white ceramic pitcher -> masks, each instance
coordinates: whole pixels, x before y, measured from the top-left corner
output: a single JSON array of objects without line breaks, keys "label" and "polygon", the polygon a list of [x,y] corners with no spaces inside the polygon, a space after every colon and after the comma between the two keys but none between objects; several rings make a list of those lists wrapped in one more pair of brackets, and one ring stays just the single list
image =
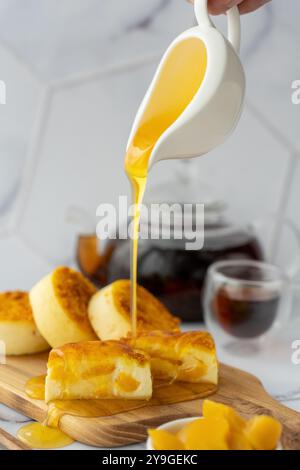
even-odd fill
[{"label": "white ceramic pitcher", "polygon": [[[207,0],[195,0],[194,7],[198,25],[186,31],[176,38],[165,53],[152,82],[141,104],[133,125],[128,144],[128,147],[138,127],[150,97],[157,84],[162,68],[167,57],[181,41],[190,38],[200,38],[204,43],[207,50],[207,67],[204,79],[198,91],[190,103],[180,116],[161,136],[154,147],[149,162],[149,169],[160,160],[179,158],[191,158],[205,154],[223,142],[233,131],[239,119],[243,106],[245,91],[245,74],[238,55],[240,44],[240,18],[237,6],[228,10],[228,40],[216,29],[208,13]],[[177,58],[180,62],[180,52]]]}]

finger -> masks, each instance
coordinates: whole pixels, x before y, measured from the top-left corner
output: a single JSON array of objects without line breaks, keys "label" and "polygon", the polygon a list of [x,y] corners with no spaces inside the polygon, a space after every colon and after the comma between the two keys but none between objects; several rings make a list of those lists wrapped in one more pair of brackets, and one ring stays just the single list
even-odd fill
[{"label": "finger", "polygon": [[239,5],[244,0],[209,0],[208,3],[209,12],[214,15],[217,15],[226,13],[226,11],[234,6]]},{"label": "finger", "polygon": [[[210,13],[214,15],[218,15],[226,13],[226,11],[234,6],[241,4],[244,0],[208,0],[208,8]],[[194,3],[194,0],[189,0],[190,3]]]},{"label": "finger", "polygon": [[265,4],[270,2],[272,0],[244,0],[239,6],[240,13],[243,14],[245,14],[254,11],[259,8]]}]

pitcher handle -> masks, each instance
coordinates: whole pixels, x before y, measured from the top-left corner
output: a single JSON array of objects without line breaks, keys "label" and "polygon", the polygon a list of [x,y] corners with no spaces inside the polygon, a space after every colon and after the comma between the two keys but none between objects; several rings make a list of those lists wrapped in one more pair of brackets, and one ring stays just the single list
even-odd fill
[{"label": "pitcher handle", "polygon": [[[237,5],[227,11],[228,25],[228,39],[237,53],[239,53],[240,48],[241,36],[241,27],[240,16],[239,11]],[[208,0],[194,0],[194,8],[197,21],[200,26],[214,26],[211,20],[210,16],[208,12]]]}]

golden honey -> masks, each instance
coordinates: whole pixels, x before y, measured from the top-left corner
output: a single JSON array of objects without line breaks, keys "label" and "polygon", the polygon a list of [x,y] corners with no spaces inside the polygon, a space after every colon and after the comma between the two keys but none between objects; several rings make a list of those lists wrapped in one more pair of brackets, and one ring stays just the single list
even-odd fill
[{"label": "golden honey", "polygon": [[34,449],[50,449],[66,447],[74,442],[73,439],[68,436],[61,431],[57,428],[52,428],[46,425],[36,422],[22,426],[18,431],[17,434],[18,439],[30,447]]},{"label": "golden honey", "polygon": [[[152,397],[149,401],[143,400],[108,399],[88,400],[55,400],[51,402],[48,407],[47,416],[44,423],[31,423],[21,427],[18,432],[18,438],[30,447],[39,449],[58,448],[70,445],[73,441],[70,437],[60,431],[59,427],[60,421],[64,415],[68,415],[92,418],[110,416],[135,410],[144,407],[159,406],[174,404],[206,397],[216,392],[217,386],[209,383],[186,383],[182,382],[170,383],[156,381],[154,384]],[[29,380],[24,388],[31,399],[44,400],[45,380],[45,376],[40,376]],[[122,377],[122,384],[126,389],[135,387],[135,383],[127,377]]]},{"label": "golden honey", "polygon": [[156,144],[164,132],[174,123],[187,107],[199,89],[204,78],[207,66],[207,55],[205,45],[199,38],[189,38],[178,43],[168,55],[163,66],[159,77],[131,143],[125,157],[125,169],[131,183],[133,196],[132,198],[134,207],[131,253],[131,310],[132,334],[136,335],[137,311],[137,265],[140,210],[147,182],[149,159]]},{"label": "golden honey", "polygon": [[41,376],[34,377],[28,380],[25,385],[25,391],[28,397],[38,400],[44,400],[45,396],[45,380],[46,376],[45,375],[41,375]]},{"label": "golden honey", "polygon": [[[73,443],[73,439],[65,434],[57,427],[49,427],[48,424],[48,416],[45,423],[40,423],[36,422],[27,424],[21,427],[17,432],[17,436],[20,440],[31,448],[40,449],[46,449],[63,448]],[[38,400],[45,400],[45,375],[40,375],[42,376],[33,377],[26,382],[25,387],[25,391],[28,397]]]}]

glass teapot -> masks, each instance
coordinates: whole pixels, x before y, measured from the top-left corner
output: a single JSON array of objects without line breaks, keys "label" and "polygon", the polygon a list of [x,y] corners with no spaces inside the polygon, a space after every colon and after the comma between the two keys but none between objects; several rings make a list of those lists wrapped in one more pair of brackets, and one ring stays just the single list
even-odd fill
[{"label": "glass teapot", "polygon": [[[139,244],[138,269],[138,282],[160,299],[172,313],[187,321],[203,321],[201,298],[203,287],[207,271],[211,264],[221,260],[230,259],[269,260],[281,266],[291,278],[299,271],[300,258],[295,259],[295,252],[300,254],[300,238],[297,230],[291,221],[282,220],[280,228],[276,217],[269,215],[253,220],[244,220],[244,210],[230,206],[226,201],[216,197],[213,189],[201,182],[191,174],[192,166],[189,162],[178,164],[175,178],[157,186],[149,187],[146,193],[146,205],[161,203],[173,204],[198,203],[204,204],[204,223],[202,236],[204,240],[203,248],[196,250],[186,250],[186,241],[184,237],[180,240],[174,238],[164,239],[162,235],[162,225],[151,227],[154,238],[140,239]],[[130,240],[109,240],[105,244],[93,234],[81,235],[78,240],[77,259],[80,268],[97,286],[101,287],[118,279],[130,277]],[[141,233],[146,227],[148,219],[144,220],[142,211],[141,218]],[[170,234],[174,233],[174,227],[170,226]],[[176,217],[169,221],[171,225]],[[276,229],[278,236],[273,236]],[[193,218],[193,210],[189,216]],[[275,251],[277,256],[270,254]],[[184,164],[187,166],[181,171]]]},{"label": "glass teapot", "polygon": [[[152,219],[151,234],[154,238],[140,239],[139,244],[138,267],[138,282],[162,301],[171,312],[185,321],[199,321],[203,320],[201,301],[202,289],[207,271],[211,264],[219,260],[237,258],[260,260],[264,258],[263,249],[251,225],[234,222],[226,203],[213,197],[208,187],[198,181],[195,186],[187,179],[179,177],[176,182],[165,184],[150,188],[146,196],[146,205],[163,203],[173,207],[179,202],[179,208],[185,204],[195,205],[195,201],[204,204],[204,220],[203,233],[197,235],[199,239],[203,238],[204,242],[202,249],[192,250],[186,250],[186,243],[190,237],[180,239],[174,238],[176,214],[169,221],[170,225],[169,230],[171,235],[169,239],[163,238],[163,231],[166,227],[161,225],[153,226]],[[117,279],[130,277],[130,240],[117,242],[107,266],[107,283],[112,282]],[[146,232],[149,219],[144,220],[142,211],[141,218],[141,233]],[[195,212],[191,210],[189,215],[193,227],[196,227],[193,219]]]}]

